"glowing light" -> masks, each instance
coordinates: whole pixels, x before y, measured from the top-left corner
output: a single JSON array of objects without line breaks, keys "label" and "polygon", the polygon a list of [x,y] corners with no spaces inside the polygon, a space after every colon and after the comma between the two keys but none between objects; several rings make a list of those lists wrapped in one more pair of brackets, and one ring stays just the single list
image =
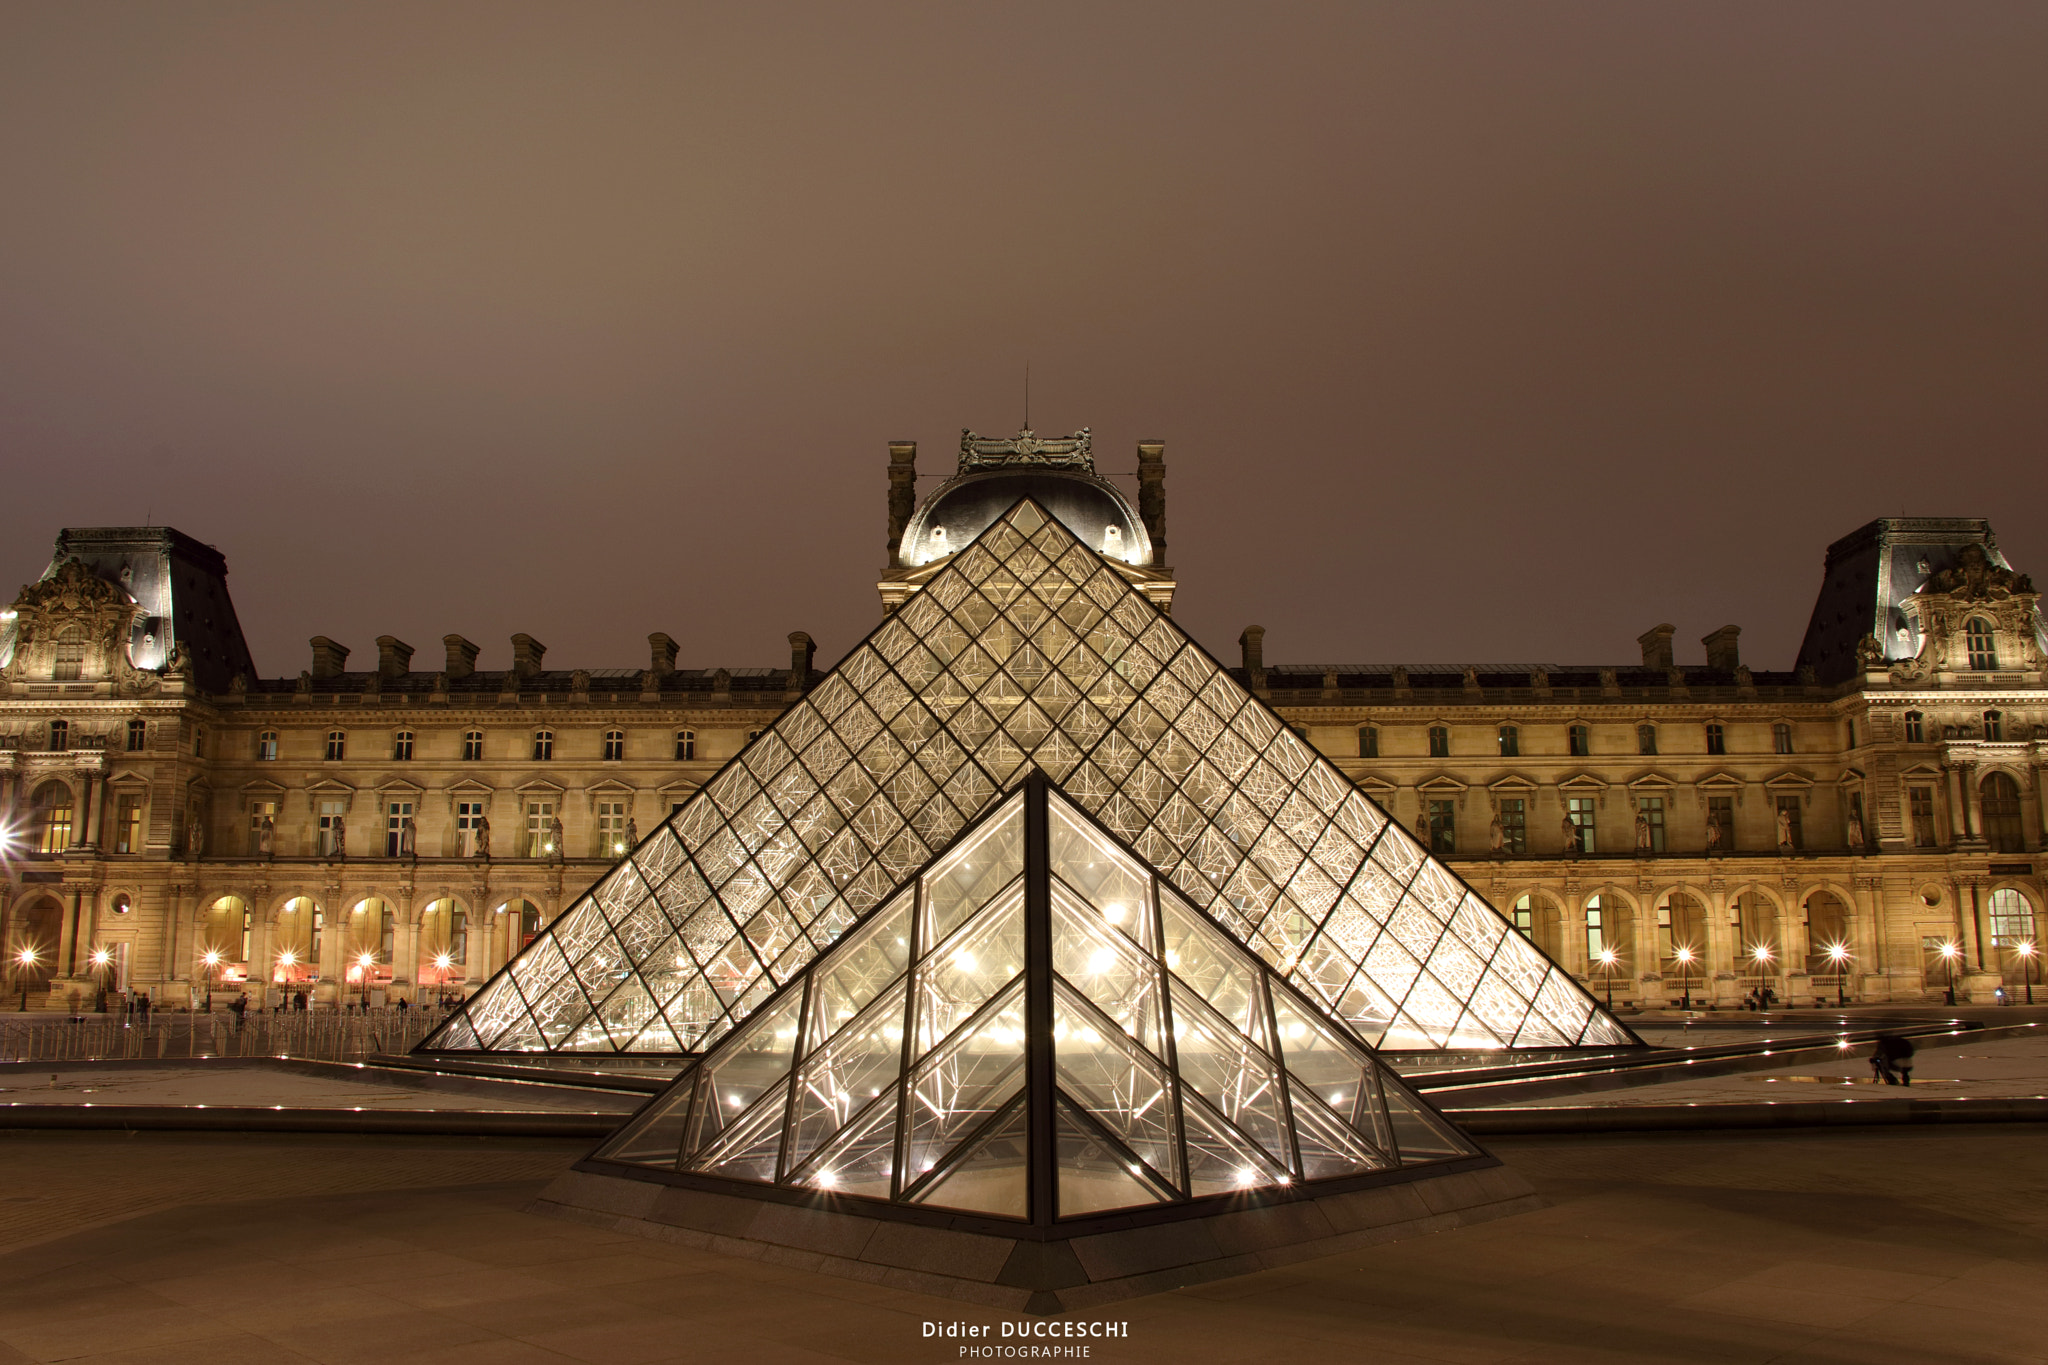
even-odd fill
[{"label": "glowing light", "polygon": [[1839,942],[1827,946],[1826,951],[1829,958],[1837,964],[1842,963],[1849,955],[1847,947]]},{"label": "glowing light", "polygon": [[436,967],[444,971],[452,966],[452,958],[450,954],[445,953],[438,954],[434,960]]},{"label": "glowing light", "polygon": [[297,963],[296,952],[288,948],[281,951],[278,958],[280,964],[288,969]]},{"label": "glowing light", "polygon": [[203,956],[203,961],[208,968],[219,966],[224,958],[218,950],[208,950]]},{"label": "glowing light", "polygon": [[1677,961],[1683,964],[1690,964],[1694,959],[1694,950],[1689,946],[1680,946],[1675,951],[1674,955]]},{"label": "glowing light", "polygon": [[2015,951],[2024,958],[2033,958],[2036,953],[2036,946],[2032,940],[2023,940],[2015,945]]},{"label": "glowing light", "polygon": [[1120,903],[1113,903],[1103,906],[1103,912],[1106,918],[1112,923],[1121,924],[1128,913],[1126,907]]},{"label": "glowing light", "polygon": [[817,1182],[820,1187],[828,1189],[836,1187],[838,1183],[836,1173],[829,1170],[819,1172]]},{"label": "glowing light", "polygon": [[1257,1179],[1257,1172],[1252,1168],[1241,1168],[1237,1173],[1237,1183],[1241,1186],[1248,1186],[1254,1184]]},{"label": "glowing light", "polygon": [[38,955],[35,949],[31,947],[22,947],[17,956],[17,961],[24,967],[32,967],[38,960]]},{"label": "glowing light", "polygon": [[1751,950],[1751,956],[1756,962],[1761,963],[1769,961],[1773,955],[1769,946],[1760,943],[1753,946]]},{"label": "glowing light", "polygon": [[1960,955],[1960,946],[1953,942],[1945,942],[1940,947],[1940,954],[1946,958],[1954,958]]},{"label": "glowing light", "polygon": [[1099,975],[1108,972],[1114,967],[1116,959],[1114,953],[1105,948],[1097,950],[1091,957],[1088,966],[1088,972]]},{"label": "glowing light", "polygon": [[1613,949],[1603,949],[1599,955],[1599,960],[1603,966],[1611,967],[1617,961],[1617,955]]},{"label": "glowing light", "polygon": [[93,966],[102,967],[109,965],[113,957],[109,950],[102,948],[93,951],[90,959]]},{"label": "glowing light", "polygon": [[958,970],[966,972],[972,972],[976,969],[977,963],[975,958],[970,952],[963,948],[955,953],[952,960],[952,965]]}]

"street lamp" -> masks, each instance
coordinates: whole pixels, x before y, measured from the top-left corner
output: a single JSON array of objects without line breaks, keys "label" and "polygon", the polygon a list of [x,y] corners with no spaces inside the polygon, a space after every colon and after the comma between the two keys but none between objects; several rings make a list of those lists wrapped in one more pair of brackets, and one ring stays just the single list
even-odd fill
[{"label": "street lamp", "polygon": [[20,1010],[25,1013],[29,979],[39,960],[39,956],[33,945],[24,945],[18,952],[15,958],[21,993]]},{"label": "street lamp", "polygon": [[1955,987],[1955,964],[1960,954],[1960,946],[1952,940],[1941,944],[1940,952],[1946,971],[1947,984],[1945,998],[1948,1005],[1952,1007],[1956,1004]]},{"label": "street lamp", "polygon": [[1689,982],[1690,967],[1695,957],[1694,950],[1688,945],[1679,945],[1674,952],[1674,956],[1680,967],[1682,987],[1682,1008],[1689,1012],[1691,1008]]},{"label": "street lamp", "polygon": [[2032,1006],[2032,978],[2035,960],[2038,953],[2037,946],[2033,940],[2021,940],[2015,946],[2015,950],[2022,960],[2025,983],[2026,1003]]},{"label": "street lamp", "polygon": [[1754,969],[1763,980],[1758,989],[1758,1003],[1760,1009],[1768,1006],[1768,995],[1771,990],[1768,979],[1772,969],[1773,953],[1771,946],[1763,942],[1758,942],[1752,945],[1750,952],[1753,961]]},{"label": "street lamp", "polygon": [[1850,954],[1845,944],[1838,942],[1827,945],[1826,952],[1837,976],[1838,994],[1838,1006],[1846,1007],[1846,993],[1845,989],[1846,967]]},{"label": "street lamp", "polygon": [[367,1013],[371,972],[375,962],[375,955],[366,951],[359,955],[358,961],[359,975],[363,993],[363,1009]]},{"label": "street lamp", "polygon": [[216,978],[216,974],[223,961],[223,955],[218,949],[208,949],[203,955],[202,960],[207,969],[207,989],[206,998],[207,1012],[211,1013],[211,994]]},{"label": "street lamp", "polygon": [[105,1008],[105,993],[107,986],[106,973],[112,961],[112,952],[103,946],[93,950],[88,958],[96,976],[98,999],[95,1006],[103,1013]]},{"label": "street lamp", "polygon": [[1603,948],[1599,954],[1599,961],[1602,971],[1608,1011],[1612,1013],[1613,1007],[1611,981],[1612,973],[1617,961],[1617,954],[1612,948]]},{"label": "street lamp", "polygon": [[451,954],[445,951],[436,955],[434,960],[439,974],[439,1003],[445,1011],[447,1005],[447,981],[453,960]]}]

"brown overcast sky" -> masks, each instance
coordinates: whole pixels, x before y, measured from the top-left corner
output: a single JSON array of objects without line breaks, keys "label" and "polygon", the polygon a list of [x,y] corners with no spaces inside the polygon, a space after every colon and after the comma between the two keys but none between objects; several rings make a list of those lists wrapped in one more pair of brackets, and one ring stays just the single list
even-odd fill
[{"label": "brown overcast sky", "polygon": [[781,665],[789,629],[811,630],[828,662],[875,623],[888,439],[917,438],[925,473],[950,473],[960,427],[1014,431],[1027,359],[1041,433],[1092,425],[1105,472],[1130,472],[1137,438],[1165,439],[1180,619],[1222,655],[1256,619],[1272,662],[1628,661],[1648,625],[1675,621],[1685,663],[1706,631],[1733,620],[1755,666],[1790,666],[1830,540],[1879,515],[1988,515],[2018,567],[2048,576],[2048,4],[975,5],[349,4],[0,4],[0,547],[9,586],[37,575],[60,524],[169,523],[220,547],[261,670],[296,674],[316,632],[374,657],[374,635],[392,631],[435,659],[441,634],[468,634],[503,668],[512,631],[535,634],[559,667],[640,666],[650,629],[678,637],[684,666]]}]

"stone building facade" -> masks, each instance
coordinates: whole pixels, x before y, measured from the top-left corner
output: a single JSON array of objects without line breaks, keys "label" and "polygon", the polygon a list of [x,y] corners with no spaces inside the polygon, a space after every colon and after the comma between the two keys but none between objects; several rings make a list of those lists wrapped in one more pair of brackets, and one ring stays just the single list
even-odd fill
[{"label": "stone building facade", "polygon": [[[466,993],[492,973],[819,677],[808,636],[791,634],[788,669],[679,668],[676,642],[657,632],[643,670],[552,670],[532,637],[513,636],[513,668],[480,672],[475,644],[451,634],[431,669],[396,637],[379,637],[374,663],[321,636],[297,676],[260,677],[240,636],[219,552],[161,527],[64,530],[48,569],[0,619],[0,801],[8,837],[0,904],[8,989],[35,1009],[87,1007],[101,990],[147,990],[159,1005],[259,989],[324,1002]],[[1980,519],[1884,519],[1829,546],[1814,619],[1792,670],[1753,670],[1741,662],[1735,626],[1705,636],[1701,661],[1680,663],[1668,624],[1640,636],[1640,660],[1604,665],[1267,665],[1260,628],[1244,632],[1237,675],[1560,963],[1615,1002],[1735,1004],[1761,985],[1788,1001],[1978,999],[2038,981],[2048,719],[2037,596]],[[1140,443],[1137,503],[1067,461],[1087,434],[1043,442],[1028,432],[1004,441],[964,439],[961,472],[918,506],[914,444],[890,445],[889,562],[878,585],[886,612],[917,590],[922,573],[1007,505],[1020,478],[1163,609],[1175,590],[1166,555],[1163,446]]]}]

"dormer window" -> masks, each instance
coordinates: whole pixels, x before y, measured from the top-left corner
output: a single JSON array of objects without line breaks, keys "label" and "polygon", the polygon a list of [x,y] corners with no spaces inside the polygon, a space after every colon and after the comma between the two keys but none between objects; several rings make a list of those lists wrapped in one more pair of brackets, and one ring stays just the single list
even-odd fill
[{"label": "dormer window", "polygon": [[81,628],[74,625],[65,628],[55,643],[52,676],[55,681],[76,680],[81,679],[85,650],[85,637]]},{"label": "dormer window", "polygon": [[1966,630],[1967,666],[1971,671],[1993,671],[1999,667],[1997,656],[1994,628],[1988,620],[1982,617],[1973,617],[1967,622]]}]

